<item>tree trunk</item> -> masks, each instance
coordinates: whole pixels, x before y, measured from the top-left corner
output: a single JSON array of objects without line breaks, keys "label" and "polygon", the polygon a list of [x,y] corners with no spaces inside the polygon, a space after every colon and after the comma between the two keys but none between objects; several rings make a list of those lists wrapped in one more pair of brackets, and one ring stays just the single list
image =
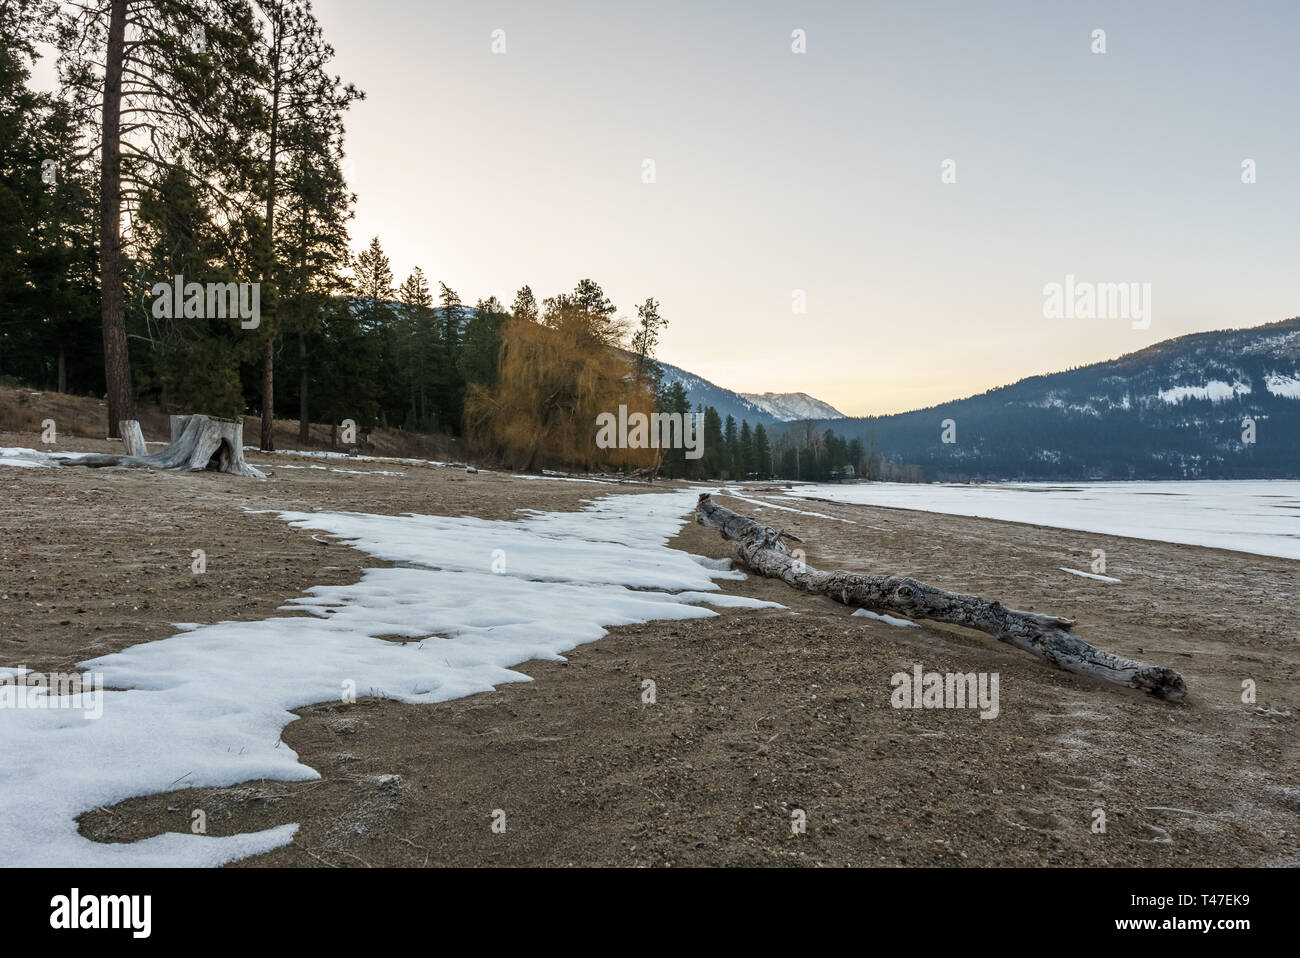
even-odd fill
[{"label": "tree trunk", "polygon": [[715,504],[708,493],[703,493],[697,504],[697,522],[720,532],[724,538],[732,541],[740,561],[760,575],[779,579],[802,591],[825,596],[847,605],[960,625],[987,633],[1018,648],[1040,656],[1058,668],[1141,690],[1167,700],[1180,701],[1187,691],[1181,674],[1171,669],[1133,661],[1095,648],[1070,633],[1073,620],[1010,609],[976,596],[948,592],[907,577],[865,575],[841,571],[823,572],[794,561],[781,538],[799,540]]},{"label": "tree trunk", "polygon": [[[272,25],[274,36],[274,48],[271,69],[272,86],[266,214],[266,261],[263,273],[263,284],[269,287],[273,280],[275,257],[274,219],[277,185],[279,110],[281,75],[280,63],[283,34],[283,24],[278,10]],[[260,447],[263,451],[274,451],[274,346],[276,335],[275,327],[276,317],[273,311],[266,333],[262,374],[262,407]]]},{"label": "tree trunk", "polygon": [[299,330],[298,341],[300,366],[299,389],[299,427],[298,438],[300,443],[306,445],[309,441],[309,431],[310,425],[308,396],[309,386],[308,353],[305,332]]},{"label": "tree trunk", "polygon": [[134,418],[128,345],[125,327],[121,237],[121,169],[120,121],[125,34],[128,0],[110,0],[110,19],[105,62],[105,82],[102,113],[101,204],[100,238],[102,322],[107,398],[109,438],[117,438],[118,422]]},{"label": "tree trunk", "polygon": [[132,457],[148,457],[148,450],[142,435],[140,424],[137,420],[127,420],[119,423],[119,429],[125,450],[125,454]]},{"label": "tree trunk", "polygon": [[57,366],[57,390],[61,395],[67,392],[66,362],[65,349],[61,344],[58,351]]},{"label": "tree trunk", "polygon": [[183,433],[190,417],[183,415],[172,415],[169,417],[170,431],[169,443],[176,443]]},{"label": "tree trunk", "polygon": [[274,375],[273,371],[274,357],[274,337],[266,339],[263,356],[262,383],[262,408],[260,438],[260,448],[264,451],[274,451],[275,447],[273,434],[274,418]]}]

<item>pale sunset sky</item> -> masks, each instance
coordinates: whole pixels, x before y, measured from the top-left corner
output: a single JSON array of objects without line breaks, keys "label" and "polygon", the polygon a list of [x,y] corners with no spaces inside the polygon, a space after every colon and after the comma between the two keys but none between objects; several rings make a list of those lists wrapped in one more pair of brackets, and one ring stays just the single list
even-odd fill
[{"label": "pale sunset sky", "polygon": [[[1103,360],[1188,332],[1262,324],[1300,314],[1300,54],[1300,2],[960,0],[658,0],[648,3],[601,0],[316,0],[316,12],[337,52],[336,71],[368,94],[348,118],[349,179],[359,198],[351,230],[355,249],[379,235],[399,282],[416,265],[469,301],[495,294],[508,305],[525,282],[542,298],[593,277],[628,318],[651,295],[668,321],[659,358],[739,391],[806,391],[852,415],[902,411],[982,391],[1023,377]],[[1077,281],[1151,283],[1152,322],[1140,331],[1125,319],[1045,319],[1043,286]],[[941,163],[955,161],[956,183],[941,183]],[[792,312],[794,290],[806,291],[806,313]],[[1246,159],[1255,161],[1257,183],[1241,182]],[[795,29],[806,34],[806,53],[791,52]],[[645,160],[655,163],[656,182],[643,183]],[[1106,53],[1092,52],[1098,29],[1105,31]],[[492,52],[497,30],[504,31],[505,53]]]}]

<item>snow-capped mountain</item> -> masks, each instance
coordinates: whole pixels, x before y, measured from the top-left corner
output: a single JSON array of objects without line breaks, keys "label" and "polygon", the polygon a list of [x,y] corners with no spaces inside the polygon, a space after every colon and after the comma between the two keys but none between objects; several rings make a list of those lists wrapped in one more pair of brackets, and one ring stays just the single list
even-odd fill
[{"label": "snow-capped mountain", "polygon": [[729,414],[738,422],[747,421],[752,425],[761,424],[769,425],[779,421],[776,417],[739,394],[716,385],[678,367],[662,362],[663,384],[680,383],[685,389],[692,408],[713,406],[724,421]]},{"label": "snow-capped mountain", "polygon": [[[835,420],[835,432],[870,443],[873,437],[881,454],[894,461],[918,464],[927,478],[1151,479],[1164,478],[1300,478],[1300,321],[1299,317],[1254,328],[1198,333],[1162,342],[1114,360],[1049,375],[1037,376],[972,397],[898,415]],[[943,441],[947,420],[952,422],[951,442]]]},{"label": "snow-capped mountain", "polygon": [[785,422],[801,420],[820,420],[841,419],[846,417],[832,406],[803,392],[785,393],[765,392],[767,393],[740,393],[739,395],[778,420]]},{"label": "snow-capped mountain", "polygon": [[692,408],[713,406],[724,420],[729,414],[738,422],[747,421],[752,425],[782,423],[808,419],[842,419],[844,415],[828,404],[805,393],[768,393],[756,394],[738,393],[719,386],[681,368],[661,362],[664,384],[679,383],[685,388]]}]

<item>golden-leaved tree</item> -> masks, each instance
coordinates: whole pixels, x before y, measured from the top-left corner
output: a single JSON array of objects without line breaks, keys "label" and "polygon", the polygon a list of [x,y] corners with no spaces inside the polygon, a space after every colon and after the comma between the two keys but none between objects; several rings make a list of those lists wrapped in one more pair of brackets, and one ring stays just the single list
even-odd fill
[{"label": "golden-leaved tree", "polygon": [[539,470],[545,466],[560,466],[588,470],[653,467],[658,459],[658,449],[600,448],[596,444],[597,418],[602,412],[617,415],[622,404],[629,413],[651,414],[655,408],[653,390],[630,367],[619,350],[626,329],[614,316],[615,308],[592,280],[582,280],[573,293],[546,299],[540,322],[518,314],[505,321],[502,330],[498,380],[491,389],[472,383],[466,395],[465,428],[470,441],[497,450],[518,470]]}]

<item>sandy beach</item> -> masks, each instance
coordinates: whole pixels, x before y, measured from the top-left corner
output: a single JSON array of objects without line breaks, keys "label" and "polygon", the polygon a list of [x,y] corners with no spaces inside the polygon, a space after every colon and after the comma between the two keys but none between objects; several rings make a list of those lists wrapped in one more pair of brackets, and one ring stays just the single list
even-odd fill
[{"label": "sandy beach", "polygon": [[[809,565],[907,574],[949,589],[994,597],[1013,607],[1079,618],[1079,635],[1106,650],[1181,670],[1190,693],[1178,706],[1064,673],[984,635],[936,624],[902,629],[762,578],[722,583],[724,591],[780,603],[785,609],[721,609],[715,617],[624,626],[556,661],[532,661],[517,668],[535,680],[433,705],[411,705],[373,697],[301,708],[282,738],[322,778],[311,782],[252,781],[228,788],[175,790],[85,811],[79,830],[98,842],[127,842],[189,827],[189,809],[204,808],[209,835],[235,834],[299,822],[293,844],[239,865],[766,865],[1242,865],[1300,865],[1300,793],[1295,712],[1300,702],[1300,653],[1291,610],[1300,563],[1242,553],[895,509],[775,498],[777,488],[755,485],[719,502],[803,537]],[[0,565],[4,589],[0,666],[63,672],[88,659],[176,634],[175,624],[264,619],[311,586],[350,583],[382,561],[284,523],[275,512],[325,510],[514,519],[517,510],[574,511],[590,497],[660,491],[666,484],[595,484],[542,480],[424,465],[248,454],[273,470],[265,483],[219,475],[74,468],[5,470]],[[893,708],[891,677],[919,665],[927,672],[998,673],[1000,698],[997,718],[982,719],[975,710]],[[671,547],[718,559],[731,553],[716,533],[691,523]],[[1106,549],[1114,584],[1067,574],[1060,567],[1084,568],[1097,548]],[[207,573],[191,575],[191,551],[205,549]],[[33,446],[33,435],[7,433],[0,446]],[[756,501],[796,506],[821,517],[757,506]],[[1256,683],[1256,702],[1242,703],[1242,681]],[[72,447],[95,451],[109,444],[76,439]],[[492,829],[496,810],[504,811],[505,833]]]}]

